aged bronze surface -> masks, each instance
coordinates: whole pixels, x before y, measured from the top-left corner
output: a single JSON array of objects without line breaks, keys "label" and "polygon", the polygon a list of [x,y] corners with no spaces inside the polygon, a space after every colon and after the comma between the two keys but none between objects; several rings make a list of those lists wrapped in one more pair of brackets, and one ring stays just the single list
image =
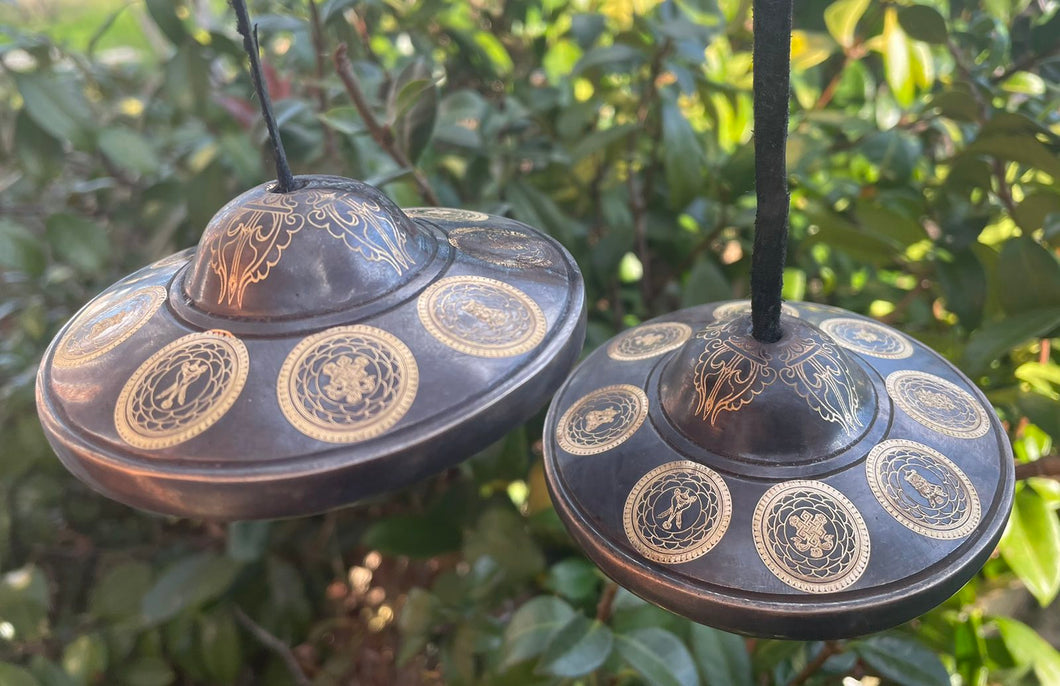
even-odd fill
[{"label": "aged bronze surface", "polygon": [[294,192],[271,192],[269,183],[250,190],[223,207],[208,225],[198,245],[129,275],[89,303],[62,329],[41,362],[37,385],[38,410],[49,440],[68,468],[102,493],[137,507],[178,515],[222,519],[277,517],[314,513],[397,488],[466,458],[533,414],[567,375],[582,347],[585,322],[583,284],[576,265],[559,243],[521,223],[471,210],[428,208],[403,212],[375,188],[346,178],[296,177]]},{"label": "aged bronze surface", "polygon": [[1013,460],[1006,434],[983,394],[960,372],[934,352],[898,331],[840,309],[807,303],[785,303],[781,318],[782,337],[773,344],[754,340],[746,301],[699,306],[661,317],[624,332],[586,358],[557,393],[546,420],[544,446],[547,481],[560,517],[591,558],[615,580],[652,602],[706,624],[751,635],[804,639],[848,637],[888,628],[919,615],[949,597],[978,570],[992,552],[1006,524],[1013,497]]}]

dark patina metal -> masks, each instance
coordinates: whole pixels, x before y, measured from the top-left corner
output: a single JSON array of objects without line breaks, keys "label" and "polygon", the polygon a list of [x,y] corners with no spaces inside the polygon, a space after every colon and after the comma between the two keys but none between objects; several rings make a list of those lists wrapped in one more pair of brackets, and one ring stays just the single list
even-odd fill
[{"label": "dark patina metal", "polygon": [[1013,459],[1005,431],[985,397],[963,374],[933,351],[896,330],[840,309],[807,303],[786,303],[781,318],[782,338],[773,344],[754,340],[747,302],[702,305],[654,319],[626,332],[590,355],[557,393],[546,420],[544,450],[548,484],[561,519],[592,559],[611,577],[640,596],[698,622],[750,635],[810,640],[860,635],[897,625],[944,601],[977,572],[996,546],[1007,521],[1013,498]]},{"label": "dark patina metal", "polygon": [[564,379],[582,348],[585,320],[582,278],[570,255],[554,240],[519,222],[466,210],[432,208],[402,211],[378,190],[347,178],[297,176],[292,193],[273,193],[268,183],[246,192],[216,214],[197,247],[166,258],[119,281],[89,303],[59,333],[42,360],[37,383],[38,410],[50,442],[68,468],[103,494],[137,507],[172,514],[225,520],[290,516],[318,512],[402,486],[465,459],[532,415]]}]

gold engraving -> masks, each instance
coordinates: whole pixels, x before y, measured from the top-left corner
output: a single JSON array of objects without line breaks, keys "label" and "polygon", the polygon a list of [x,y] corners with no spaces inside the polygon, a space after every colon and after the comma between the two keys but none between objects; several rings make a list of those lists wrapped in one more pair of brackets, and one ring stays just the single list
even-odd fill
[{"label": "gold engraving", "polygon": [[291,424],[305,435],[323,441],[335,443],[351,443],[366,440],[382,434],[399,421],[408,411],[416,397],[419,380],[418,366],[410,350],[400,339],[381,329],[362,325],[332,328],[308,337],[295,346],[282,365],[277,384],[277,396],[282,412]]},{"label": "gold engraving", "polygon": [[857,392],[850,384],[851,373],[840,352],[836,347],[824,340],[812,340],[796,334],[780,349],[778,357],[784,366],[779,370],[779,378],[795,390],[823,420],[840,424],[847,432],[852,433],[862,426],[862,421],[857,415],[860,403]]},{"label": "gold engraving", "polygon": [[507,357],[525,353],[535,348],[544,338],[547,328],[545,317],[539,306],[522,291],[501,281],[475,276],[457,276],[443,279],[429,286],[418,299],[418,314],[425,328],[440,342],[462,353],[483,357]]},{"label": "gold engraving", "polygon": [[[736,316],[750,314],[751,310],[751,305],[750,300],[744,300],[721,305],[715,308],[713,312],[714,319],[719,321],[729,319]],[[787,304],[781,304],[781,312],[785,315],[797,318],[799,317],[798,310]]]},{"label": "gold engraving", "polygon": [[913,355],[913,346],[906,338],[884,326],[874,322],[853,318],[832,318],[821,323],[820,328],[842,346],[857,352],[884,359],[902,359]]},{"label": "gold engraving", "polygon": [[166,299],[166,289],[160,286],[149,286],[137,289],[124,289],[111,292],[99,298],[76,317],[66,333],[57,345],[53,360],[54,366],[62,368],[80,365],[97,358],[113,349],[128,339],[148,321]]},{"label": "gold engraving", "polygon": [[986,409],[970,394],[956,385],[942,378],[927,373],[909,370],[892,372],[886,379],[886,385],[889,395],[904,412],[919,423],[942,434],[961,439],[974,439],[985,435],[989,429],[990,423]]},{"label": "gold engraving", "polygon": [[732,503],[728,489],[722,477],[711,469],[691,461],[674,461],[656,468],[644,475],[631,490],[624,507],[624,523],[627,539],[638,552],[647,558],[663,564],[676,564],[696,559],[713,549],[724,535],[731,521]]},{"label": "gold engraving", "polygon": [[576,455],[588,455],[601,453],[617,447],[634,434],[644,421],[648,412],[648,399],[643,390],[635,386],[623,384],[601,388],[582,397],[564,413],[557,424],[556,437],[559,446],[567,452]]},{"label": "gold engraving", "polygon": [[511,229],[481,226],[456,228],[449,232],[448,241],[452,246],[473,257],[500,266],[519,269],[546,268],[552,265],[551,250],[544,241],[522,232]]},{"label": "gold engraving", "polygon": [[342,240],[346,247],[373,262],[383,262],[401,275],[415,262],[408,252],[407,237],[382,210],[378,204],[367,200],[356,200],[339,191],[309,189],[296,194],[267,193],[251,201],[224,207],[217,217],[224,224],[219,235],[210,245],[210,266],[221,282],[217,302],[241,307],[246,290],[250,285],[266,280],[272,268],[279,264],[294,235],[306,226],[327,231],[330,236]]},{"label": "gold engraving", "polygon": [[767,568],[783,582],[799,590],[811,593],[829,593],[839,591],[855,583],[861,576],[867,566],[870,554],[870,542],[868,530],[859,512],[843,494],[821,481],[796,480],[775,485],[766,491],[757,504],[753,517],[753,533],[757,551]]},{"label": "gold engraving", "polygon": [[610,358],[617,361],[635,361],[657,356],[680,347],[692,335],[692,328],[686,324],[678,322],[663,322],[665,323],[647,324],[631,329],[615,339],[606,350]]},{"label": "gold engraving", "polygon": [[704,340],[704,349],[695,368],[693,381],[698,400],[695,412],[701,418],[714,426],[721,413],[739,410],[750,402],[776,379],[777,373],[769,364],[769,357],[753,339],[743,335],[740,324],[730,319],[721,323],[705,327],[696,337]]},{"label": "gold engraving", "polygon": [[415,218],[422,218],[456,222],[473,221],[485,221],[489,219],[489,215],[476,211],[464,209],[431,207],[418,207],[403,210],[407,216]]},{"label": "gold engraving", "polygon": [[939,452],[927,446],[910,440],[895,439],[886,441],[874,447],[867,458],[865,466],[867,479],[875,497],[891,516],[912,531],[931,538],[946,540],[965,537],[978,526],[981,514],[979,498],[971,482],[959,467]]},{"label": "gold engraving", "polygon": [[243,388],[249,371],[249,356],[243,342],[226,331],[213,330],[189,334],[172,342],[148,358],[134,373],[122,389],[115,408],[115,427],[121,438],[131,445],[145,449],[159,449],[179,444],[205,431],[220,419],[232,406]]}]

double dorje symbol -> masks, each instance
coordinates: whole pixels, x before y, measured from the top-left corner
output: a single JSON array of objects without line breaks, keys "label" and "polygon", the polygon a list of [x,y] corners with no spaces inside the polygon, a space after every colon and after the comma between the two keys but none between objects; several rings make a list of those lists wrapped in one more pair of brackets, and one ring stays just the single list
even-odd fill
[{"label": "double dorje symbol", "polygon": [[691,505],[697,501],[697,497],[688,489],[679,487],[675,487],[671,494],[671,498],[670,507],[658,516],[663,519],[662,526],[664,530],[671,530],[675,523],[678,530],[682,529],[682,515]]}]

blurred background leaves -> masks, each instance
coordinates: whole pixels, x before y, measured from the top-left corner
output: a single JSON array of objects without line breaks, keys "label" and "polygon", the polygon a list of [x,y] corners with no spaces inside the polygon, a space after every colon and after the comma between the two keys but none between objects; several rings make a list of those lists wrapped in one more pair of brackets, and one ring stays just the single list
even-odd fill
[{"label": "blurred background leaves", "polygon": [[[264,135],[231,19],[220,0],[19,0],[0,4],[0,682],[13,686],[217,684],[785,684],[789,683],[1060,684],[1059,623],[1052,611],[1060,585],[1060,456],[1060,369],[1053,347],[1060,332],[1060,88],[1060,5],[1054,0],[807,0],[796,4],[790,162],[793,210],[785,297],[833,304],[879,318],[928,343],[982,385],[1010,431],[1021,477],[1010,529],[981,574],[941,607],[897,630],[853,641],[822,644],[746,639],[689,623],[614,587],[580,554],[551,509],[540,468],[540,416],[461,467],[406,491],[319,517],[229,526],[141,514],[95,495],[65,472],[43,439],[34,411],[33,380],[42,349],[77,308],[100,289],[135,268],[195,243],[207,221],[231,196],[270,178]],[[341,174],[377,183],[405,207],[431,202],[507,214],[551,233],[570,249],[585,272],[590,310],[587,350],[641,320],[682,306],[747,295],[753,200],[750,1],[742,0],[260,0],[253,2],[278,119],[296,172]],[[332,57],[342,43],[367,109],[358,108]]]}]

